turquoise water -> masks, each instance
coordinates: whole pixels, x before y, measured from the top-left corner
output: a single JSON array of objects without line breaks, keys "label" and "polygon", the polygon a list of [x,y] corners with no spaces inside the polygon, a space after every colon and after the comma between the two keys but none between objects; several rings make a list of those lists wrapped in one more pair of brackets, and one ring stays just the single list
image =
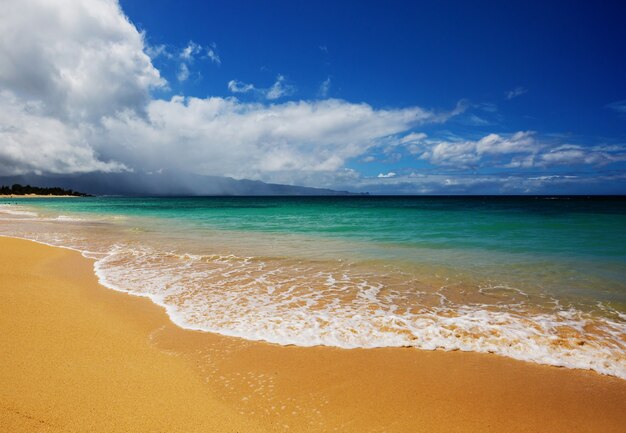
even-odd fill
[{"label": "turquoise water", "polygon": [[28,204],[60,213],[67,212],[151,217],[171,220],[189,227],[272,233],[292,233],[359,240],[379,244],[395,244],[407,247],[460,249],[471,248],[496,251],[583,257],[588,258],[611,258],[626,263],[626,199],[544,198],[466,198],[462,197],[442,198],[416,197],[247,197],[243,198],[219,197],[200,198],[99,198],[69,199],[29,199]]},{"label": "turquoise water", "polygon": [[172,319],[181,326],[277,343],[307,345],[322,344],[343,347],[412,346],[425,349],[453,349],[486,351],[548,364],[591,369],[626,378],[626,200],[619,198],[446,197],[208,197],[202,198],[72,198],[8,200],[1,207],[0,233],[75,248],[96,260],[96,272],[108,287],[148,297],[167,308]]}]

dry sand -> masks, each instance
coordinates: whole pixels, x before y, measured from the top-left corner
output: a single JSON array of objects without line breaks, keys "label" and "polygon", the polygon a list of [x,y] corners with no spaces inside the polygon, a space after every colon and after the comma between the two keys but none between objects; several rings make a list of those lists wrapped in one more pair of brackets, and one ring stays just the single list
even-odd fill
[{"label": "dry sand", "polygon": [[589,372],[563,369],[521,362],[487,354],[396,349],[346,350],[320,347],[314,348],[284,347],[176,328],[167,318],[163,310],[145,299],[130,296],[100,287],[92,271],[92,263],[76,252],[0,237],[0,432],[330,432],[626,432],[626,381]]}]

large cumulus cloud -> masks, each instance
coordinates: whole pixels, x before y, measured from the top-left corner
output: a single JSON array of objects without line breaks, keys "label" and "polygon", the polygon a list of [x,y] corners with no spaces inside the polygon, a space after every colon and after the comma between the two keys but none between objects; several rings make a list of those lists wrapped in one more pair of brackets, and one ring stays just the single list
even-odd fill
[{"label": "large cumulus cloud", "polygon": [[143,50],[143,37],[123,14],[117,2],[106,0],[4,0],[0,9],[0,174],[9,175],[29,172],[46,173],[68,173],[98,171],[115,171],[128,169],[123,163],[102,158],[87,137],[99,126],[102,117],[124,112],[141,113],[150,99],[150,88],[164,86],[164,81]]},{"label": "large cumulus cloud", "polygon": [[93,121],[104,115],[127,109],[140,110],[148,102],[150,88],[164,85],[164,81],[145,53],[143,37],[124,15],[116,1],[106,0],[4,0],[0,9],[0,86],[25,100],[40,101],[39,114],[60,118],[67,122]]},{"label": "large cumulus cloud", "polygon": [[356,104],[338,100],[286,102],[279,104],[244,103],[234,98],[175,97],[167,100],[151,99],[151,90],[168,86],[147,55],[143,36],[125,16],[116,0],[4,0],[0,15],[0,174],[32,172],[68,173],[94,171],[181,169],[204,174],[217,174],[266,179],[297,179],[295,173],[326,172],[340,169],[347,159],[360,155],[384,137],[400,133],[425,122],[441,122],[454,113],[435,113],[415,107],[379,111],[364,103]]},{"label": "large cumulus cloud", "polygon": [[109,158],[128,162],[135,166],[143,166],[151,170],[163,168],[163,164],[180,169],[191,169],[196,172],[225,174],[237,177],[269,177],[275,178],[292,173],[334,171],[342,167],[346,160],[359,155],[376,144],[378,139],[404,130],[422,122],[439,121],[442,117],[416,107],[399,110],[375,110],[367,104],[352,104],[338,100],[288,102],[274,105],[241,102],[235,99],[215,98],[204,99],[175,97],[167,101],[153,101],[148,105],[146,117],[130,113],[105,119],[103,123],[107,133],[105,139],[109,145],[98,145]]}]

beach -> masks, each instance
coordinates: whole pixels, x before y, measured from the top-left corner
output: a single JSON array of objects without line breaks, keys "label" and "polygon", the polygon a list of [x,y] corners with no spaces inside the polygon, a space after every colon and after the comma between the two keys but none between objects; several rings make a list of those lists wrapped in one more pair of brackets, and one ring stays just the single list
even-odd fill
[{"label": "beach", "polygon": [[592,372],[533,364],[489,354],[417,350],[413,348],[345,349],[321,347],[282,346],[178,328],[170,321],[162,308],[143,298],[112,291],[100,286],[93,272],[93,262],[77,252],[4,237],[0,241],[0,324],[0,430],[9,432],[74,431],[152,431],[175,432],[235,431],[450,432],[537,432],[622,432],[626,401],[626,381]]},{"label": "beach", "polygon": [[109,0],[0,0],[0,433],[292,433],[626,433],[626,96],[623,9],[617,2],[540,3],[396,2],[161,2]]}]

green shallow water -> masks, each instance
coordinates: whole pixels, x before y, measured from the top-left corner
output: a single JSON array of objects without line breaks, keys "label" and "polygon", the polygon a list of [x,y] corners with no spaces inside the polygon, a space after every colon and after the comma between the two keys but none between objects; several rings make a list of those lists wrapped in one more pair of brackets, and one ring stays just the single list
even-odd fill
[{"label": "green shallow water", "polygon": [[468,248],[495,251],[569,256],[612,258],[624,261],[626,257],[626,199],[471,197],[258,197],[204,197],[200,198],[92,198],[70,199],[30,199],[21,203],[59,213],[82,213],[161,218],[191,229],[204,228],[269,233],[305,234],[313,236],[359,240],[377,244],[393,244],[411,247],[454,249]]},{"label": "green shallow water", "polygon": [[17,200],[22,204],[56,215],[112,216],[143,219],[142,227],[170,238],[171,243],[190,238],[198,244],[215,242],[215,232],[227,235],[227,241],[238,239],[240,244],[253,245],[256,240],[264,251],[245,251],[253,255],[302,255],[313,259],[326,256],[336,258],[386,260],[407,265],[431,264],[448,266],[472,274],[478,274],[491,283],[521,286],[526,290],[540,289],[552,294],[586,296],[589,303],[597,299],[626,303],[626,200],[622,198],[550,197],[212,197],[154,198],[98,198]]}]

